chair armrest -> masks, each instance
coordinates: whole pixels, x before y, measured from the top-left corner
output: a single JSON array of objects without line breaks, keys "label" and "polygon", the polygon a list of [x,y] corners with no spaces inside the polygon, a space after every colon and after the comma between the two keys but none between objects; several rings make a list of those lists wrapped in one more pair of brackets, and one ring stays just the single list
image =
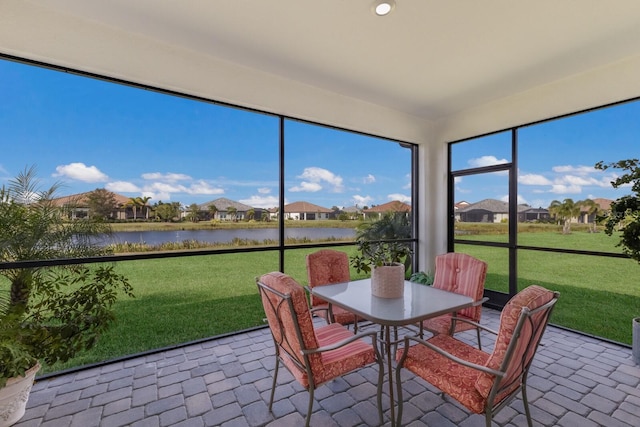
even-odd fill
[{"label": "chair armrest", "polygon": [[[327,315],[326,319],[328,324],[334,323],[334,320],[332,308],[332,304],[328,303],[328,307],[315,307],[310,309],[311,314],[312,314],[318,311],[326,311]],[[308,294],[310,299],[312,293],[313,293],[311,288],[307,285],[302,286],[306,291]]]},{"label": "chair armrest", "polygon": [[316,312],[322,311],[331,312],[330,307],[314,307],[309,310],[312,314]]},{"label": "chair armrest", "polygon": [[402,356],[398,362],[397,369],[400,369],[403,365],[410,346],[410,341],[414,341],[429,348],[439,354],[457,363],[470,368],[475,369],[488,374],[494,375],[501,378],[506,374],[500,371],[489,368],[483,365],[479,365],[460,358],[451,354],[440,348],[418,337],[412,337],[408,336],[404,338],[404,348]]},{"label": "chair armrest", "polygon": [[306,355],[311,354],[324,352],[337,349],[355,341],[368,336],[372,336],[374,346],[377,352],[377,346],[375,346],[375,342],[377,338],[377,331],[371,331],[367,332],[363,332],[352,336],[348,338],[327,346],[319,347],[315,349],[311,349],[303,350],[302,353]]},{"label": "chair armrest", "polygon": [[453,318],[452,316],[452,322],[462,322],[473,325],[474,326],[487,332],[494,334],[494,335],[498,335],[498,332],[494,330],[468,319],[460,318],[454,316]]}]

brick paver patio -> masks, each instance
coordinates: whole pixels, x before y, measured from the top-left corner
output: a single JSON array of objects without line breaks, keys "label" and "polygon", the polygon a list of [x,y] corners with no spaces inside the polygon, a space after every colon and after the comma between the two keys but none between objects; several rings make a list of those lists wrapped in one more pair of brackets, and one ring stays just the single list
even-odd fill
[{"label": "brick paver patio", "polygon": [[[184,347],[37,381],[31,394],[26,414],[16,426],[82,426],[145,426],[151,427],[166,426],[303,426],[308,395],[293,379],[286,369],[281,370],[272,414],[267,408],[274,364],[273,347],[269,329],[260,329]],[[630,349],[549,326],[535,360],[529,379],[528,393],[535,426],[585,427],[598,426],[640,426],[640,367],[633,364]],[[311,426],[365,426],[378,425],[375,397],[376,367],[367,367],[317,389]],[[484,426],[484,416],[472,415],[453,401],[442,397],[428,384],[405,373],[404,386],[404,426]],[[505,426],[526,426],[521,400],[516,399],[495,418],[498,425]],[[499,313],[485,308],[482,323],[497,329]],[[486,351],[491,347],[492,339],[484,335],[483,342]],[[385,393],[385,417],[389,416],[388,399]],[[474,333],[460,336],[474,342]]]}]

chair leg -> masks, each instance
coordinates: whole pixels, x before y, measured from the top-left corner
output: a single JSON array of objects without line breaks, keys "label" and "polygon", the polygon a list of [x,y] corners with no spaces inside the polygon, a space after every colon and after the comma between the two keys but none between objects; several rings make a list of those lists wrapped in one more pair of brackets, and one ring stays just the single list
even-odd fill
[{"label": "chair leg", "polygon": [[532,427],[532,421],[529,407],[527,395],[526,390],[526,381],[522,383],[521,391],[523,400],[523,404],[527,421],[528,427]]},{"label": "chair leg", "polygon": [[479,350],[482,350],[481,341],[481,336],[480,329],[478,328],[476,328],[477,335],[478,345]]},{"label": "chair leg", "polygon": [[381,355],[378,352],[378,362],[379,370],[377,390],[377,400],[379,419],[380,425],[384,424],[383,420],[382,399],[382,394],[384,379],[384,366]]},{"label": "chair leg", "polygon": [[310,425],[310,421],[314,399],[314,387],[311,383],[308,390],[309,394],[309,398],[308,409],[306,418],[305,427],[309,427]]},{"label": "chair leg", "polygon": [[402,386],[401,379],[401,367],[397,366],[395,374],[396,374],[396,379],[397,395],[396,399],[397,405],[397,416],[395,425],[400,426],[402,425],[401,420],[402,422],[403,406]]},{"label": "chair leg", "polygon": [[276,362],[273,379],[272,388],[270,397],[269,406],[268,408],[271,413],[272,410],[272,406],[274,398],[275,391],[279,367],[280,360],[276,357]]},{"label": "chair leg", "polygon": [[485,412],[485,419],[486,427],[491,427],[492,421],[492,414],[491,409],[487,409]]}]

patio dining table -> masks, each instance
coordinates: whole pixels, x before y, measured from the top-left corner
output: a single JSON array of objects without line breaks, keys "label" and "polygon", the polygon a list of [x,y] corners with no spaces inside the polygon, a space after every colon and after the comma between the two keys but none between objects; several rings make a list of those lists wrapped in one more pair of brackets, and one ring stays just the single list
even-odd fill
[{"label": "patio dining table", "polygon": [[382,326],[383,330],[382,344],[387,363],[390,404],[391,426],[395,425],[395,407],[393,383],[393,360],[392,347],[398,342],[391,339],[391,329],[409,325],[417,325],[423,320],[444,314],[454,312],[473,305],[474,301],[471,297],[442,290],[421,284],[405,281],[403,298],[383,298],[372,295],[370,279],[360,280],[314,287],[311,292],[329,303],[340,307],[354,313],[359,317]]}]

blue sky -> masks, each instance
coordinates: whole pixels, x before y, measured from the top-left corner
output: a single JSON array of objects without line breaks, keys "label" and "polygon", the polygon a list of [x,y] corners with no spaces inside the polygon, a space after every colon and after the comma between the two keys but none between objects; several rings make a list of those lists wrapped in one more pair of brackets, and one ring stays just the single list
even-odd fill
[{"label": "blue sky", "polygon": [[[520,128],[518,134],[518,202],[537,207],[548,207],[553,200],[562,200],[569,198],[575,201],[598,198],[615,199],[629,192],[628,188],[613,189],[610,182],[622,172],[617,170],[599,171],[593,167],[599,160],[607,163],[640,156],[640,103],[633,102]],[[464,169],[512,161],[510,152],[511,136],[510,131],[485,137],[455,146],[453,150],[454,159],[453,164],[454,169]],[[478,201],[484,198],[490,198],[507,201],[508,177],[502,173],[496,173],[489,176],[464,176],[456,182],[456,200]]]},{"label": "blue sky", "polygon": [[[60,196],[104,188],[128,197],[150,196],[150,203],[176,201],[186,205],[224,197],[256,207],[273,207],[278,205],[278,119],[272,116],[204,103],[0,60],[0,138],[2,149],[0,160],[0,182],[4,183],[26,167],[35,164],[45,187],[56,181],[63,182]],[[553,199],[617,198],[625,191],[614,191],[609,184],[614,174],[597,171],[592,166],[599,160],[610,162],[639,156],[640,105],[632,103],[523,128],[519,131],[519,202],[546,208]],[[399,200],[410,203],[410,150],[389,141],[288,120],[285,125],[285,202],[306,201],[326,207],[368,206]],[[454,167],[460,169],[510,161],[510,132],[454,146]],[[507,199],[507,177],[503,174],[465,177],[456,182],[456,200],[477,201],[487,198]]]},{"label": "blue sky", "polygon": [[[104,188],[127,197],[150,196],[150,203],[176,201],[186,205],[224,197],[256,207],[274,207],[278,205],[279,121],[276,117],[152,92],[0,60],[0,90],[3,100],[0,106],[0,122],[3,153],[0,159],[0,181],[5,182],[27,166],[35,165],[45,187],[56,181],[63,182],[60,196]],[[285,172],[286,203],[305,200],[325,207],[381,204],[393,200],[410,201],[410,150],[389,141],[288,120],[285,126],[286,143]]]}]

